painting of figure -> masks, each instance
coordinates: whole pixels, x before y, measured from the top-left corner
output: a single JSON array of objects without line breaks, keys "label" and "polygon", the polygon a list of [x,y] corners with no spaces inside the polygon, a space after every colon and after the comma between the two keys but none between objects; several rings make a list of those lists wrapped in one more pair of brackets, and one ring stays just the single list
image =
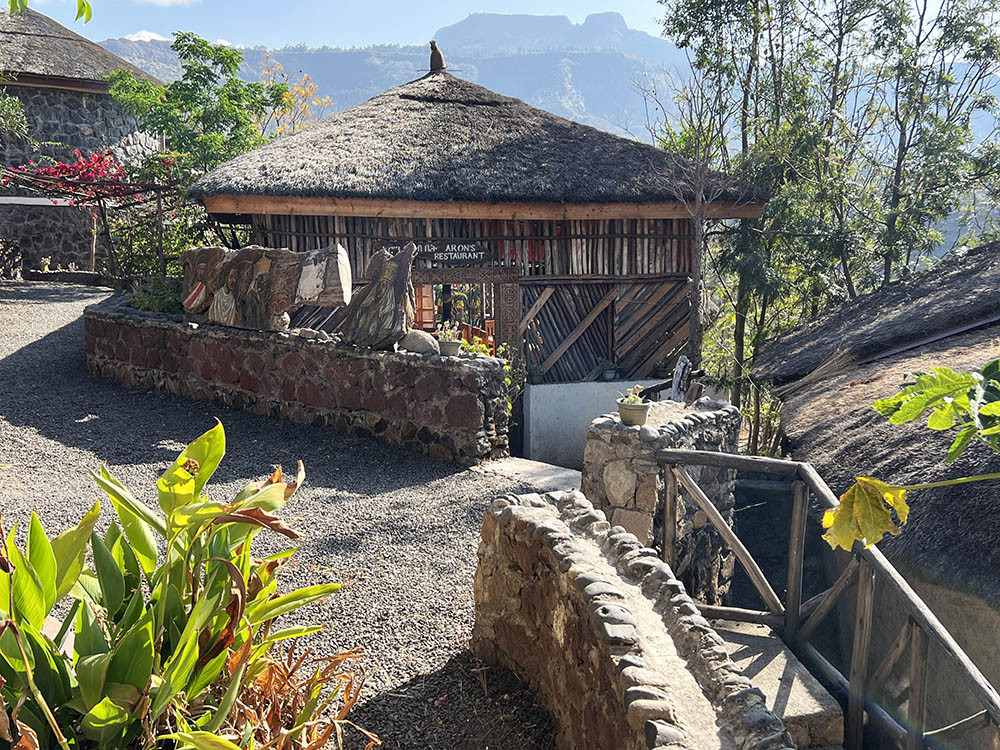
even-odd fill
[{"label": "painting of figure", "polygon": [[237,305],[236,298],[237,290],[238,270],[236,264],[232,263],[228,269],[223,287],[216,290],[207,314],[207,319],[211,322],[222,325],[237,326]]}]

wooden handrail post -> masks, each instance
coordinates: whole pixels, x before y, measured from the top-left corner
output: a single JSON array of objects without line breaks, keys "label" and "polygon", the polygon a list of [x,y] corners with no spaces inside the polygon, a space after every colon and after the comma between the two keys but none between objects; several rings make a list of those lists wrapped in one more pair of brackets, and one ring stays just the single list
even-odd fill
[{"label": "wooden handrail post", "polygon": [[864,703],[866,691],[866,681],[872,629],[872,619],[874,599],[875,571],[867,561],[862,560],[859,565],[855,627],[850,668],[846,745],[847,750],[861,750],[863,746],[864,724]]},{"label": "wooden handrail post", "polygon": [[803,572],[805,548],[805,539],[809,491],[805,483],[797,479],[794,483],[794,490],[790,532],[784,629],[783,638],[787,645],[794,645],[799,622],[802,597]]},{"label": "wooden handrail post", "polygon": [[907,714],[907,729],[906,750],[923,750],[924,746],[923,734],[927,694],[927,673],[928,639],[926,632],[918,625],[914,624],[910,629],[910,684]]},{"label": "wooden handrail post", "polygon": [[675,563],[675,549],[677,529],[677,510],[678,492],[677,479],[673,472],[673,464],[666,464],[664,471],[664,481],[665,491],[663,521],[663,547],[662,558],[673,570]]}]

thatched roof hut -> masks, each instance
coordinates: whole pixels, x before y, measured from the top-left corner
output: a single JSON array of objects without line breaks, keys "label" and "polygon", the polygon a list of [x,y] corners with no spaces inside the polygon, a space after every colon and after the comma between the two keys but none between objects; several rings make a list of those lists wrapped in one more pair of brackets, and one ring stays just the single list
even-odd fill
[{"label": "thatched roof hut", "polygon": [[132,71],[137,77],[157,82],[155,78],[89,40],[42,14],[30,9],[20,14],[13,14],[5,9],[0,12],[0,65],[5,76],[12,78],[9,84],[24,86],[66,88],[102,92],[107,92],[106,77],[115,70],[122,68]]},{"label": "thatched roof hut", "polygon": [[878,291],[860,297],[851,303],[816,317],[770,341],[754,356],[753,369],[756,378],[778,384],[789,383],[807,375],[825,362],[838,351],[847,351],[856,363],[873,357],[1000,320],[1000,243],[991,243],[939,263],[932,268]]},{"label": "thatched roof hut", "polygon": [[[573,122],[439,70],[385,92],[298,133],[278,139],[211,172],[192,187],[192,196],[203,199],[224,196],[304,197],[487,203],[676,203],[691,197],[692,165],[684,159],[655,147]],[[757,214],[764,197],[747,184],[716,172],[710,176],[708,193],[718,203],[753,204]]]},{"label": "thatched roof hut", "polygon": [[[765,345],[755,360],[755,375],[781,382],[795,382],[812,371],[838,349],[848,351],[857,363],[792,391],[784,400],[780,419],[790,452],[797,459],[811,462],[838,494],[848,489],[856,475],[869,476],[902,485],[1000,471],[1000,457],[984,446],[972,445],[962,459],[948,466],[944,459],[955,433],[929,431],[924,421],[895,427],[870,407],[875,400],[895,393],[908,374],[940,365],[961,371],[975,371],[1000,354],[1000,245],[990,244],[942,262],[931,269],[815,319]],[[950,586],[962,588],[1000,607],[1000,585],[995,574],[1000,567],[1000,549],[995,540],[1000,511],[1000,483],[975,483],[912,493],[910,521],[902,534],[881,543],[886,552],[905,567]]]}]

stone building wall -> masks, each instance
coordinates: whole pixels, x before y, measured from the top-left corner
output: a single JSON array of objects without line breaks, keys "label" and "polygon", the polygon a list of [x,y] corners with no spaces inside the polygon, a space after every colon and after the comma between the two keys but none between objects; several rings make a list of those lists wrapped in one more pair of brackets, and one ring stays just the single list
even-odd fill
[{"label": "stone building wall", "polygon": [[[5,92],[20,99],[34,140],[40,145],[34,146],[26,140],[6,137],[0,139],[0,164],[17,166],[48,157],[61,161],[74,160],[74,148],[84,153],[112,150],[121,162],[129,163],[158,148],[158,139],[138,131],[135,120],[117,108],[108,94],[81,92],[62,89],[9,85]],[[0,238],[16,241],[20,245],[24,268],[38,268],[40,257],[50,257],[53,269],[59,264],[66,268],[74,261],[80,268],[88,268],[92,233],[91,212],[86,209],[63,206],[24,206],[0,205]],[[101,260],[107,255],[104,239],[98,237],[97,254]],[[3,191],[4,196],[14,194],[8,189]]]},{"label": "stone building wall", "polygon": [[503,361],[494,358],[475,356],[445,357],[404,352],[384,352],[326,341],[304,339],[284,333],[271,333],[181,322],[180,317],[135,311],[118,295],[85,310],[87,363],[91,373],[131,385],[279,417],[371,435],[388,443],[409,446],[435,457],[469,463],[508,455],[508,418]]},{"label": "stone building wall", "polygon": [[509,496],[495,501],[484,515],[475,586],[475,623],[471,648],[487,663],[504,665],[522,677],[545,702],[558,723],[557,748],[587,748],[704,750],[715,746],[746,750],[783,750],[794,746],[780,718],[767,708],[763,694],[730,658],[722,638],[701,615],[682,584],[657,554],[620,526],[615,526],[578,491]]},{"label": "stone building wall", "polygon": [[[581,490],[615,524],[635,534],[644,544],[662,550],[665,491],[663,472],[655,454],[664,448],[679,448],[738,453],[739,410],[725,403],[703,399],[691,407],[669,401],[653,404],[646,426],[623,426],[617,414],[609,414],[594,420],[587,432]],[[678,497],[674,558],[681,578],[700,601],[712,604],[720,603],[728,590],[734,564],[733,555],[706,516],[682,489]],[[691,466],[686,468],[731,525],[734,511],[733,471]]]}]

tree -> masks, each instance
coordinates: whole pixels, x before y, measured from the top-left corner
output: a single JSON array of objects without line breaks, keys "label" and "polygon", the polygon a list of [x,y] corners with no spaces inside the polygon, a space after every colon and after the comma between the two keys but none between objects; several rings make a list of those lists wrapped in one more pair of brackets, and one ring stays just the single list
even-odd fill
[{"label": "tree", "polygon": [[136,118],[141,129],[164,136],[174,154],[175,178],[189,183],[202,174],[263,143],[267,139],[257,124],[286,108],[287,85],[283,83],[244,82],[238,76],[243,55],[239,50],[221,45],[213,45],[190,32],[178,32],[171,46],[180,59],[183,73],[179,79],[162,86],[137,77],[129,70],[116,70],[109,78],[111,96],[122,109]]},{"label": "tree", "polygon": [[266,137],[297,132],[322,117],[332,101],[330,96],[317,96],[318,86],[307,73],[302,72],[298,79],[292,80],[289,74],[285,72],[281,63],[268,52],[264,56],[261,82],[266,86],[284,83],[288,88],[282,99],[282,107],[269,110],[264,119],[258,121],[258,127],[262,135]]}]

